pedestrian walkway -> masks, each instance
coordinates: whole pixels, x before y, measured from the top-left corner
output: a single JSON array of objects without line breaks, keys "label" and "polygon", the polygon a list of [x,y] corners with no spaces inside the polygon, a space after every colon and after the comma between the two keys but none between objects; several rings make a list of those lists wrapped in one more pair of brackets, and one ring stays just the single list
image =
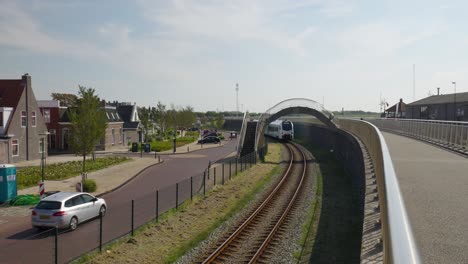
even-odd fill
[{"label": "pedestrian walkway", "polygon": [[467,234],[468,226],[466,219],[468,212],[468,198],[467,194],[468,184],[468,158],[417,140],[389,133],[383,132],[386,141],[391,155],[409,218],[423,263],[467,263],[468,257],[468,238]]},{"label": "pedestrian walkway", "polygon": [[[146,157],[144,158],[136,158],[126,162],[103,169],[96,171],[87,173],[87,178],[95,181],[98,189],[92,194],[97,195],[111,191],[121,185],[128,181],[135,176],[141,171],[147,167],[158,163],[158,159]],[[76,191],[76,187],[77,183],[81,182],[81,175],[67,179],[55,181],[56,180],[45,181],[45,192],[54,191]],[[39,191],[38,186],[36,186],[17,191],[19,195],[28,194],[37,194]]]}]

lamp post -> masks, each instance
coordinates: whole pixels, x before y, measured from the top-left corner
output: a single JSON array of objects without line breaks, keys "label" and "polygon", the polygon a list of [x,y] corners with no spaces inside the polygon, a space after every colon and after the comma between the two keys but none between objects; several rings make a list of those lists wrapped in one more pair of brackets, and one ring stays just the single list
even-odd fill
[{"label": "lamp post", "polygon": [[454,86],[454,120],[457,120],[457,114],[456,99],[456,82],[452,82],[452,83]]},{"label": "lamp post", "polygon": [[41,199],[44,197],[45,189],[44,183],[45,179],[44,180],[45,168],[45,150],[46,138],[48,134],[49,136],[49,132],[45,132],[38,135],[43,136],[41,139],[41,162],[41,176],[40,193]]}]

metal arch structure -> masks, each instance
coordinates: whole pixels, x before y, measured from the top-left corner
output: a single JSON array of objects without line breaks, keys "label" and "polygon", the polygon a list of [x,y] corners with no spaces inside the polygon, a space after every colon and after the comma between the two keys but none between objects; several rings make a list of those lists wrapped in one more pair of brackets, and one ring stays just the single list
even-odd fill
[{"label": "metal arch structure", "polygon": [[333,129],[337,129],[336,125],[333,121],[334,116],[331,112],[326,110],[321,104],[315,101],[305,98],[292,98],[283,101],[270,108],[261,115],[257,125],[256,133],[255,146],[255,150],[258,151],[258,149],[264,146],[265,142],[264,132],[268,124],[282,116],[290,114],[308,114],[314,116],[322,122],[327,126]]}]

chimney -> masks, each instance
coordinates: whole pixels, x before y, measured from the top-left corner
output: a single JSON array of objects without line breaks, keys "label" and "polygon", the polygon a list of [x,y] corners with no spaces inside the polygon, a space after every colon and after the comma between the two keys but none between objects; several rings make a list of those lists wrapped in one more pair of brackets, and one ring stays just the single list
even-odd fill
[{"label": "chimney", "polygon": [[438,86],[437,91],[437,95],[439,95],[440,86],[439,88]]},{"label": "chimney", "polygon": [[401,104],[403,101],[401,97],[399,103]]}]

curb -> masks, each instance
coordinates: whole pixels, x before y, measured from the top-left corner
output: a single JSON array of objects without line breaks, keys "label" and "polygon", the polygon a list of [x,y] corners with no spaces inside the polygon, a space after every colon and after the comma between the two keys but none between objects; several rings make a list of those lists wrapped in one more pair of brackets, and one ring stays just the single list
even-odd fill
[{"label": "curb", "polygon": [[100,197],[107,194],[117,190],[119,189],[137,177],[145,171],[150,168],[164,163],[164,160],[161,161],[161,162],[150,165],[142,169],[137,173],[133,176],[128,179],[117,186],[109,190],[102,193],[96,194],[93,196]]},{"label": "curb", "polygon": [[[204,148],[188,151],[190,152],[185,152],[167,153],[162,153],[160,152],[155,154],[160,155],[166,156],[169,155],[177,155],[186,154],[199,151],[214,148],[223,147],[226,145],[222,145],[220,146],[208,148]],[[112,155],[125,154],[135,153],[135,155],[140,155],[139,152],[115,152],[111,153],[105,153],[108,154],[114,154]],[[143,154],[148,156],[150,155],[154,156],[154,154]]]}]

